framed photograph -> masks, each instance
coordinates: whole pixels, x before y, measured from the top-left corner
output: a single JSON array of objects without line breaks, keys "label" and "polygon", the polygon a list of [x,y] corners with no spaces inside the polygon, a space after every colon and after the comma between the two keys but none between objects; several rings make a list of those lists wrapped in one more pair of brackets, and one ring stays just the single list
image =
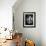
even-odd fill
[{"label": "framed photograph", "polygon": [[23,27],[32,27],[30,28],[36,27],[36,12],[24,12],[23,15]]}]

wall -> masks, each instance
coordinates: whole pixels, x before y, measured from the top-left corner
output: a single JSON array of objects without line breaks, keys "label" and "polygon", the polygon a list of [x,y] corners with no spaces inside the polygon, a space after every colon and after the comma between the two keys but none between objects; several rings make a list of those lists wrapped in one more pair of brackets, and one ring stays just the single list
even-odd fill
[{"label": "wall", "polygon": [[[41,32],[40,21],[41,13],[40,15],[41,11],[41,1],[39,0],[23,0],[20,4],[20,6],[19,4],[17,8],[16,5],[14,5],[13,10],[15,22],[14,21],[15,26],[15,30],[19,31],[17,32],[22,32],[23,34],[24,39],[27,39],[25,38],[29,39],[34,40],[36,45],[37,46],[41,46]],[[36,12],[36,28],[24,28],[23,25],[23,12]],[[17,4],[17,3],[16,2],[16,4]]]},{"label": "wall", "polygon": [[46,46],[46,0],[42,0],[41,3],[41,18],[40,16],[41,20],[41,25],[40,23],[41,27],[41,34],[42,46]]},{"label": "wall", "polygon": [[13,4],[17,1],[15,0],[0,0],[0,27],[6,27],[10,29],[12,29],[12,8]]}]

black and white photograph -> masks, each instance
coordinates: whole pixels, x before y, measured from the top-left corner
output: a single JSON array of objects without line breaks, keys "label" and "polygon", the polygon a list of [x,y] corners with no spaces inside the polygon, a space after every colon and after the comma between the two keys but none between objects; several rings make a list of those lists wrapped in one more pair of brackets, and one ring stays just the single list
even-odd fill
[{"label": "black and white photograph", "polygon": [[34,12],[24,12],[23,15],[23,26],[26,27],[35,27],[36,25],[36,13]]}]

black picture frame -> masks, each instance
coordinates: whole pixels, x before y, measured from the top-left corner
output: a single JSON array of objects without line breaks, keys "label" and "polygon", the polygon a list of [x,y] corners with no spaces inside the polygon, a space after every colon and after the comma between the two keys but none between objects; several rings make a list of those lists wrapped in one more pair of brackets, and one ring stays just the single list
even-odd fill
[{"label": "black picture frame", "polygon": [[23,27],[29,27],[33,28],[36,27],[36,12],[23,12]]}]

